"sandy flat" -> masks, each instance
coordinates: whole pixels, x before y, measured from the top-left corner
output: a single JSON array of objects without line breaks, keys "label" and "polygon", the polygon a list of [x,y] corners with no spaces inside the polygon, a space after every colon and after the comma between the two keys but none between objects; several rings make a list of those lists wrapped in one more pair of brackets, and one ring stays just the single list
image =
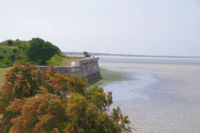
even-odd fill
[{"label": "sandy flat", "polygon": [[[159,83],[155,85],[145,89],[139,93],[146,96],[146,99],[142,98],[135,98],[127,100],[119,100],[115,102],[113,106],[120,106],[123,112],[128,115],[132,122],[132,126],[136,129],[134,132],[139,133],[200,133],[200,65],[184,64],[165,64],[147,63],[149,64],[141,63],[132,63],[130,66],[130,63],[128,67],[135,72],[142,73],[147,73],[152,75],[159,79],[161,79]],[[134,78],[137,80],[137,77]],[[134,84],[131,85],[134,86]]]}]

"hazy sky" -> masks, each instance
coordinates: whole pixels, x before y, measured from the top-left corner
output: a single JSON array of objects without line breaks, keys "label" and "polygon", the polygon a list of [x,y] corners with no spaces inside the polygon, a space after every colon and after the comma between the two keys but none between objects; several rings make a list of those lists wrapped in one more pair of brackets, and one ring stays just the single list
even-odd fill
[{"label": "hazy sky", "polygon": [[172,55],[195,56],[200,56],[200,0],[0,0],[0,41],[3,41],[7,39],[16,39],[29,40],[34,37],[40,37],[51,42],[59,47],[63,51],[78,51],[101,52],[115,53],[132,54],[159,55]]}]

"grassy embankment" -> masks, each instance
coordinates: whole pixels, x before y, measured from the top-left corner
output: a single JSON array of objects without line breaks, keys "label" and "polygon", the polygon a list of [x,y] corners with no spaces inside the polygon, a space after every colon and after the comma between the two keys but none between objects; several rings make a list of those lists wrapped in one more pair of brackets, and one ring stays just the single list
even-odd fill
[{"label": "grassy embankment", "polygon": [[[28,60],[25,53],[24,49],[17,46],[1,46],[0,44],[0,56],[3,56],[1,57],[0,58],[0,68],[9,67],[16,63],[18,63],[22,64],[24,62],[28,61]],[[63,55],[56,58],[54,58],[54,60],[50,63],[52,63],[53,66],[54,64],[58,66],[69,66],[71,62],[78,59],[82,59],[84,57],[72,57],[66,56],[66,55],[62,53]],[[34,64],[36,63],[32,62],[30,62]],[[47,64],[47,65],[51,65],[51,64]]]},{"label": "grassy embankment", "polygon": [[71,62],[77,60],[85,58],[83,57],[70,57],[66,56],[65,58],[64,56],[62,63],[58,65],[61,66],[70,66]]},{"label": "grassy embankment", "polygon": [[12,46],[0,46],[0,66],[1,68],[6,67],[12,66],[12,64],[16,63],[20,63],[26,60],[26,57],[24,53],[24,49],[22,47]]}]

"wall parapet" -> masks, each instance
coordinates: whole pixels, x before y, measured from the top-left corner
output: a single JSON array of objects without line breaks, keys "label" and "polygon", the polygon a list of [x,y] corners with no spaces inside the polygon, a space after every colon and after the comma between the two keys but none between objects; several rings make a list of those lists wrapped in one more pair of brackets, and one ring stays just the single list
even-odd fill
[{"label": "wall parapet", "polygon": [[[62,73],[69,73],[74,74],[80,76],[84,77],[82,78],[86,78],[90,81],[92,81],[94,79],[102,77],[100,75],[100,71],[98,62],[99,58],[86,58],[84,59],[76,60],[72,62],[70,66],[53,66],[56,70],[57,72]],[[36,66],[41,70],[48,71],[48,67],[50,66]]]}]

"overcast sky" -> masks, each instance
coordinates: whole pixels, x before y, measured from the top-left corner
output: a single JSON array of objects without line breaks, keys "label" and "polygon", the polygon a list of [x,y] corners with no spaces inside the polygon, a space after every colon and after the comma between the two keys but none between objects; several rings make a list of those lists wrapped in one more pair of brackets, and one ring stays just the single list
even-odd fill
[{"label": "overcast sky", "polygon": [[159,55],[196,56],[200,56],[200,0],[0,0],[0,41],[3,41],[7,39],[16,39],[29,40],[34,37],[39,37],[51,42],[59,47],[63,51],[81,51],[115,53],[130,54]]}]

